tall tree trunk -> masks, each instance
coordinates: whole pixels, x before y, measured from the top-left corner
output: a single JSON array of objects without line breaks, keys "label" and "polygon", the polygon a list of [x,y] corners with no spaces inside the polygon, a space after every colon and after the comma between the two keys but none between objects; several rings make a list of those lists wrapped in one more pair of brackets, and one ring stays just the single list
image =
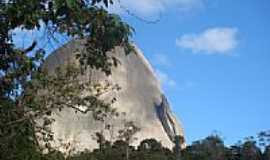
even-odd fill
[{"label": "tall tree trunk", "polygon": [[126,160],[129,160],[129,145],[127,145],[126,150]]}]

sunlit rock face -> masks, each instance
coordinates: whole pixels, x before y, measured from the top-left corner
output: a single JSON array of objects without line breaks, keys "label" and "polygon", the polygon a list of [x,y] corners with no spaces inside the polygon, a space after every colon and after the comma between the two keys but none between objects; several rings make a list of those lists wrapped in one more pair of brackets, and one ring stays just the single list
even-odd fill
[{"label": "sunlit rock face", "polygon": [[[137,145],[143,140],[149,138],[154,138],[162,143],[165,147],[172,148],[174,145],[173,141],[176,135],[184,136],[182,127],[181,126],[172,112],[166,98],[161,91],[159,82],[155,76],[153,69],[140,50],[135,47],[136,53],[125,54],[124,49],[120,47],[116,47],[112,52],[107,54],[112,54],[116,56],[120,62],[120,66],[112,68],[112,75],[106,76],[101,72],[93,70],[80,78],[83,80],[88,80],[100,82],[108,81],[113,84],[117,84],[122,88],[118,91],[114,91],[108,94],[108,97],[116,97],[117,101],[113,105],[119,113],[126,113],[108,121],[113,124],[111,131],[103,131],[107,139],[113,141],[117,139],[118,130],[123,128],[124,121],[133,121],[141,130],[135,135],[136,139],[132,143],[133,145]],[[94,120],[91,113],[84,114],[82,113],[75,113],[73,109],[65,108],[61,112],[55,111],[53,115],[56,121],[52,124],[52,130],[54,133],[54,142],[51,144],[56,148],[64,152],[71,150],[81,151],[87,149],[91,150],[99,146],[93,136],[95,132],[99,132],[104,129],[104,124]],[[82,42],[77,40],[70,42],[47,57],[44,67],[51,73],[54,73],[55,69],[60,65],[72,62],[75,60],[76,51],[82,49]],[[63,144],[68,144],[70,147],[63,147]]]}]

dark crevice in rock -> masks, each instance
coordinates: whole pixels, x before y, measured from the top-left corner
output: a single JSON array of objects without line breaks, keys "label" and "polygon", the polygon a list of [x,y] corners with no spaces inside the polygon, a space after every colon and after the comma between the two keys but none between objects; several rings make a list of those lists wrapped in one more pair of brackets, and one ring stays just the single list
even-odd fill
[{"label": "dark crevice in rock", "polygon": [[158,105],[156,105],[156,112],[159,119],[162,124],[163,128],[171,141],[174,142],[177,135],[176,129],[176,125],[173,119],[172,110],[171,112],[170,107],[166,97],[162,94],[162,100],[160,104]]}]

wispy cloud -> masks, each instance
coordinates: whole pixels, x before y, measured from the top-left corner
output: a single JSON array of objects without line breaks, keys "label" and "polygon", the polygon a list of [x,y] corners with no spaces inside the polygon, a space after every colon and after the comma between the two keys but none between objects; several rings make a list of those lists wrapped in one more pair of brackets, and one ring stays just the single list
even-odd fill
[{"label": "wispy cloud", "polygon": [[172,64],[169,58],[166,54],[154,54],[151,60],[151,62],[152,62],[154,66],[167,67],[171,67],[172,65]]},{"label": "wispy cloud", "polygon": [[113,6],[111,6],[111,10],[118,13],[123,11],[123,7],[136,14],[140,16],[144,16],[144,17],[148,16],[152,16],[164,11],[168,9],[173,9],[171,8],[177,9],[181,11],[186,11],[197,8],[201,8],[204,4],[204,0],[135,0],[137,1],[131,0],[119,0],[118,2],[117,0]]},{"label": "wispy cloud", "polygon": [[176,40],[176,44],[177,46],[182,48],[191,49],[194,53],[211,54],[221,54],[228,55],[232,53],[230,51],[237,47],[238,43],[237,36],[238,31],[237,28],[221,27],[217,27],[215,28],[211,28],[206,30],[201,33],[195,34],[186,34]]},{"label": "wispy cloud", "polygon": [[176,85],[176,81],[171,78],[168,74],[158,69],[155,70],[156,75],[162,86],[166,88],[169,87],[175,87]]}]

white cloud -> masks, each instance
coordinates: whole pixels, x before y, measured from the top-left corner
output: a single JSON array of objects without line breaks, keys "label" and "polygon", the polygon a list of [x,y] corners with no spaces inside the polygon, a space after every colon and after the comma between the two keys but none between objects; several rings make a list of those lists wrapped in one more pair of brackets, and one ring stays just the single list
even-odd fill
[{"label": "white cloud", "polygon": [[187,11],[191,9],[198,8],[202,7],[204,3],[202,2],[205,0],[135,0],[137,1],[131,0],[120,0],[120,4],[119,1],[117,1],[115,3],[111,8],[112,11],[118,13],[123,12],[123,8],[135,13],[136,14],[138,14],[140,16],[152,16],[164,11],[170,8],[171,9],[173,8],[178,9],[181,11]]},{"label": "white cloud", "polygon": [[214,54],[230,54],[230,51],[237,47],[238,42],[237,37],[237,32],[238,32],[237,28],[219,27],[215,28],[212,28],[208,29],[201,33],[197,34],[186,34],[176,40],[176,44],[178,47],[190,49],[195,53]]},{"label": "white cloud", "polygon": [[176,84],[175,80],[171,79],[168,74],[158,69],[156,70],[155,71],[156,75],[158,79],[162,85],[162,86],[166,88],[167,87],[175,87],[176,85]]},{"label": "white cloud", "polygon": [[172,66],[171,62],[166,54],[154,54],[152,60],[151,60],[153,64],[153,65],[158,66],[166,67],[170,67]]}]

